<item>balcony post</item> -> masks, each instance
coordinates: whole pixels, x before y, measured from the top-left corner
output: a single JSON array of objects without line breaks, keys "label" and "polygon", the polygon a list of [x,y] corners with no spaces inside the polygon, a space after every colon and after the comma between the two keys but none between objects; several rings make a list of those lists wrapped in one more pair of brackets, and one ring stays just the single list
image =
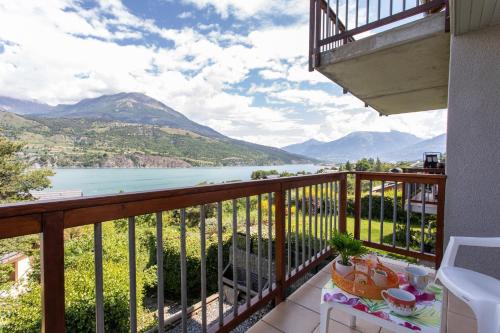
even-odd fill
[{"label": "balcony post", "polygon": [[315,26],[314,20],[315,18],[315,0],[310,0],[310,8],[309,29],[309,70],[311,73],[314,69],[314,54]]},{"label": "balcony post", "polygon": [[286,268],[285,255],[285,241],[286,237],[285,226],[285,192],[281,186],[279,191],[275,192],[275,263],[277,294],[275,298],[275,303],[276,305],[284,301],[285,297]]},{"label": "balcony post", "polygon": [[435,256],[435,265],[436,271],[440,266],[443,254],[444,228],[444,215],[445,201],[446,183],[446,179],[441,179],[438,183],[437,205],[436,228]]},{"label": "balcony post", "polygon": [[346,214],[347,212],[347,173],[344,173],[342,178],[339,180],[340,186],[339,201],[338,205],[339,209],[339,223],[338,228],[339,232],[343,233],[347,232]]},{"label": "balcony post", "polygon": [[42,333],[65,333],[65,306],[64,273],[64,213],[62,212],[46,213],[42,215],[41,254],[41,270],[42,292]]},{"label": "balcony post", "polygon": [[320,57],[321,49],[320,45],[321,35],[321,5],[320,1],[323,1],[321,0],[316,0],[315,17],[315,38],[314,59],[314,68],[319,67],[320,63]]}]

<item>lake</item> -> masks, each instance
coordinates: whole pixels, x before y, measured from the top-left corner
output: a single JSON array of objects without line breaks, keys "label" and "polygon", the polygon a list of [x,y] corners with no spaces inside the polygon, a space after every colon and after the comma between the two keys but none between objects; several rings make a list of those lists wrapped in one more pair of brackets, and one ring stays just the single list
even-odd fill
[{"label": "lake", "polygon": [[213,167],[176,168],[154,169],[130,169],[126,168],[114,169],[55,169],[56,175],[51,177],[52,187],[49,191],[80,190],[86,195],[111,194],[121,192],[129,192],[191,186],[204,182],[219,183],[234,180],[249,180],[252,172],[256,170],[276,170],[280,172],[286,171],[295,173],[299,171],[316,172],[322,166],[310,164],[300,165],[260,166]]}]

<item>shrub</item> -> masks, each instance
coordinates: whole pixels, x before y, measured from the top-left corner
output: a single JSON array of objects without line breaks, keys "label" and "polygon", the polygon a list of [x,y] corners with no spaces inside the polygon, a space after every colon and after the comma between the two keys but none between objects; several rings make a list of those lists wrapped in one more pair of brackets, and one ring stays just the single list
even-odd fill
[{"label": "shrub", "polygon": [[[390,195],[386,194],[384,197],[384,220],[393,220],[394,199],[392,194]],[[380,220],[381,204],[381,199],[380,195],[372,195],[372,219],[376,220]],[[397,202],[397,221],[406,223],[406,219],[407,213],[403,206],[401,197],[399,195]],[[361,217],[367,219],[369,218],[369,196],[368,194],[361,197]],[[354,197],[349,195],[347,202],[347,214],[350,216],[354,216]],[[421,217],[420,213],[410,213],[410,224],[415,225],[420,225]],[[426,217],[426,222],[435,221],[435,216],[427,214]]]},{"label": "shrub", "polygon": [[[67,332],[95,332],[95,280],[93,244],[93,236],[90,232],[91,226],[81,236],[65,241],[65,319]],[[120,232],[114,223],[104,223],[103,228],[103,259],[104,307],[105,330],[112,332],[125,332],[129,330],[129,293],[128,242],[126,233]],[[0,311],[0,332],[40,332],[41,316],[41,288],[38,281],[31,279],[26,291],[17,296],[0,299],[0,304],[5,310]],[[144,310],[142,306],[146,288],[155,277],[154,269],[146,267],[148,253],[144,247],[146,232],[140,228],[137,232],[137,297],[139,326],[145,327],[148,323],[140,320],[144,317]]]},{"label": "shrub", "polygon": [[[164,282],[165,294],[169,299],[180,300],[181,285],[180,264],[180,231],[170,227],[164,238],[163,250],[164,254]],[[200,236],[198,228],[189,228],[186,234],[186,258],[188,298],[193,299],[198,299],[201,292],[201,259]],[[206,239],[206,245],[207,289],[208,293],[217,291],[217,254],[218,246],[216,233],[215,235]],[[229,262],[230,233],[223,234],[223,255],[225,264]],[[154,246],[149,249],[154,252],[155,248]]]},{"label": "shrub", "polygon": [[41,332],[41,288],[39,284],[32,281],[27,287],[26,291],[16,297],[10,297],[0,298],[0,306],[2,307],[2,311],[0,311],[0,332],[7,333]]}]

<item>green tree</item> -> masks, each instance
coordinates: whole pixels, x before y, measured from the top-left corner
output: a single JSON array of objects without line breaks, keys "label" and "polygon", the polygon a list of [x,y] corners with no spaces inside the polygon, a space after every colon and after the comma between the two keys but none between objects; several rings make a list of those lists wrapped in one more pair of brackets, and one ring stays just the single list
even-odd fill
[{"label": "green tree", "polygon": [[358,161],[357,162],[355,166],[356,171],[369,171],[371,168],[371,166],[369,162],[366,158],[364,158]]},{"label": "green tree", "polygon": [[[31,190],[42,190],[50,186],[49,176],[53,175],[53,171],[46,169],[30,170],[29,165],[20,156],[24,144],[10,141],[4,138],[0,137],[0,203],[11,202],[34,199],[30,193]],[[8,239],[0,240],[0,256],[12,252],[21,252],[29,256],[33,256],[38,246],[38,238],[35,234],[29,236],[19,237],[12,239]],[[9,287],[10,274],[12,271],[12,267],[8,265],[0,265],[0,289],[4,289]],[[34,269],[35,273],[38,270]]]},{"label": "green tree", "polygon": [[50,181],[48,177],[53,175],[52,171],[48,169],[31,170],[29,164],[20,157],[21,152],[24,146],[22,143],[14,142],[8,140],[0,137],[0,203],[28,200],[34,199],[30,192],[33,190],[41,190],[50,187]]},{"label": "green tree", "polygon": [[352,171],[353,168],[352,165],[349,160],[345,163],[345,170],[350,171]]},{"label": "green tree", "polygon": [[252,172],[251,177],[252,180],[261,179],[266,179],[268,176],[273,175],[279,175],[278,171],[276,170],[257,170]]},{"label": "green tree", "polygon": [[378,157],[377,157],[374,168],[374,171],[378,172],[382,172],[383,171],[383,167],[382,163]]}]

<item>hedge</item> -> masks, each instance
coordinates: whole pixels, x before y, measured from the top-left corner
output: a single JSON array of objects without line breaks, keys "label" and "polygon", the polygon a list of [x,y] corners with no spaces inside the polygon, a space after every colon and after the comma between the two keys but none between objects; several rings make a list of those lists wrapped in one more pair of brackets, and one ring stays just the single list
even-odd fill
[{"label": "hedge", "polygon": [[[393,195],[386,195],[384,198],[384,220],[393,220],[394,199]],[[380,195],[372,195],[372,219],[376,220],[380,220],[381,206],[381,199]],[[361,217],[365,219],[369,219],[369,195],[365,195],[361,197]],[[407,213],[403,206],[401,197],[399,195],[397,202],[397,221],[406,223],[406,219]],[[349,196],[347,202],[347,214],[350,216],[354,216],[354,211],[355,201],[353,196]],[[410,213],[410,225],[420,225],[421,217],[421,213]],[[426,224],[436,219],[435,215],[426,214]]]},{"label": "hedge", "polygon": [[[165,297],[172,300],[180,300],[181,292],[180,251],[180,232],[172,230],[171,227],[163,238],[164,283]],[[200,236],[199,229],[195,228],[189,228],[186,234],[186,254],[187,282],[188,298],[193,300],[198,299],[201,293],[201,257]],[[206,242],[206,261],[207,283],[207,293],[217,292],[217,269],[218,243],[216,237],[207,237]],[[224,262],[228,263],[229,257],[229,249],[231,242],[231,238],[229,233],[223,234],[223,252]],[[156,250],[154,242],[150,242],[150,250],[153,254]]]}]

